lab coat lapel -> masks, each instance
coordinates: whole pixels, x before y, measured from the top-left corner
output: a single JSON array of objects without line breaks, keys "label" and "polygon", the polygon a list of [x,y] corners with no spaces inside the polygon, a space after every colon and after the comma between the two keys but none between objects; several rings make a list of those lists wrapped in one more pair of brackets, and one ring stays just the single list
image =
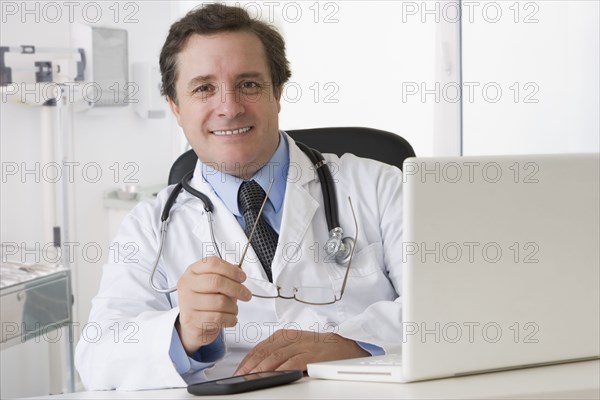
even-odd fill
[{"label": "lab coat lapel", "polygon": [[315,172],[308,158],[289,136],[287,136],[290,150],[290,166],[283,206],[283,213],[278,244],[272,265],[273,281],[277,283],[277,278],[290,261],[296,258],[295,252],[300,250],[301,245],[313,219],[315,213],[321,204],[312,196],[307,187],[309,183],[315,180]]},{"label": "lab coat lapel", "polygon": [[[198,163],[191,182],[193,187],[207,195],[213,203],[214,208],[213,217],[213,225],[215,240],[221,253],[222,258],[228,262],[234,264],[239,264],[242,253],[248,240],[246,235],[236,218],[215,193],[211,186],[202,179],[201,171]],[[266,280],[267,277],[252,246],[249,246],[242,267],[248,276],[253,278]],[[202,242],[211,243],[210,231],[206,215],[203,215],[202,220],[194,227],[193,234]]]}]

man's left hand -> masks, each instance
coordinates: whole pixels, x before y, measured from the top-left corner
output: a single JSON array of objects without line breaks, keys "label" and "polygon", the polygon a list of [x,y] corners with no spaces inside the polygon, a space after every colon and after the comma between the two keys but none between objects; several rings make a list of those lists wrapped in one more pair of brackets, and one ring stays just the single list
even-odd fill
[{"label": "man's left hand", "polygon": [[369,356],[370,354],[353,341],[332,333],[318,333],[309,331],[291,330],[279,330],[253,348],[240,363],[234,375],[240,375],[249,373],[280,370],[299,370],[306,371],[308,363],[328,361]]}]

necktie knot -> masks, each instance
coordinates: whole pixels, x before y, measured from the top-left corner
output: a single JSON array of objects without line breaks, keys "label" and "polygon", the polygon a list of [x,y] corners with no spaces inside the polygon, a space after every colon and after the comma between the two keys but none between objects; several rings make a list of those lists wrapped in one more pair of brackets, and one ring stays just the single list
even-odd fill
[{"label": "necktie knot", "polygon": [[239,189],[238,198],[238,203],[240,207],[240,211],[244,214],[249,210],[258,211],[260,208],[264,200],[266,195],[263,189],[256,181],[252,180],[252,181],[243,182]]}]

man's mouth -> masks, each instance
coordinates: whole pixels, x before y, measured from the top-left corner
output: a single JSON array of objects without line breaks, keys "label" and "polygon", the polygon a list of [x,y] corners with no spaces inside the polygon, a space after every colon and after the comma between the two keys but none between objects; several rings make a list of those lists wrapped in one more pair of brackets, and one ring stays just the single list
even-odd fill
[{"label": "man's mouth", "polygon": [[218,136],[233,135],[241,134],[245,133],[249,131],[254,127],[252,126],[247,126],[249,127],[245,127],[233,130],[217,130],[211,131],[211,133]]}]

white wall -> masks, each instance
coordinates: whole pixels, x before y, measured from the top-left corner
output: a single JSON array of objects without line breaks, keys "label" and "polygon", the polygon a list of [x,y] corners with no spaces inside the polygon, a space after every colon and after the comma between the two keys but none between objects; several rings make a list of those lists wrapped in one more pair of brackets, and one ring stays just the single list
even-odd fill
[{"label": "white wall", "polygon": [[[599,1],[524,1],[519,2],[479,2],[478,8],[473,8],[471,23],[464,14],[463,29],[463,80],[476,87],[471,101],[464,95],[464,154],[543,153],[578,152],[599,152],[599,144],[599,49]],[[487,99],[481,89],[489,84]],[[502,89],[501,96],[497,96],[495,87]]]},{"label": "white wall", "polygon": [[[433,105],[416,102],[402,101],[403,82],[414,82],[431,81],[435,78],[435,24],[423,24],[417,20],[399,23],[402,10],[400,2],[329,2],[330,7],[320,6],[319,23],[314,22],[315,13],[311,2],[303,3],[303,19],[296,23],[289,22],[282,18],[278,21],[286,38],[293,75],[288,89],[290,101],[294,99],[293,85],[302,89],[303,96],[295,103],[288,101],[282,105],[281,124],[282,128],[298,128],[328,126],[367,126],[394,132],[402,136],[412,144],[418,154],[432,154]],[[325,16],[335,11],[335,23],[323,23]]]},{"label": "white wall", "polygon": [[[403,5],[398,1],[272,2],[229,1],[228,4],[238,4],[247,9],[249,13],[275,25],[284,36],[293,75],[284,91],[280,123],[281,129],[294,129],[331,126],[366,126],[390,131],[405,137],[420,155],[431,155],[433,151],[433,116],[435,103],[422,103],[417,97],[403,101],[403,83],[408,82],[433,82],[435,78],[435,20],[424,24],[417,18],[408,18],[402,23]],[[181,7],[187,11],[200,2],[182,2]]]}]

